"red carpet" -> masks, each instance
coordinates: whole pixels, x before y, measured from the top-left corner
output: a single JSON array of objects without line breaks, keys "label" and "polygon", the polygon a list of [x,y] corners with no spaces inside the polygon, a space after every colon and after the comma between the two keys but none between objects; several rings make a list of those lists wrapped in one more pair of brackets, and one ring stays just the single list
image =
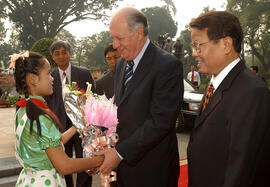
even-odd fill
[{"label": "red carpet", "polygon": [[180,162],[180,175],[178,183],[178,187],[187,187],[188,183],[188,172],[187,159],[181,159]]}]

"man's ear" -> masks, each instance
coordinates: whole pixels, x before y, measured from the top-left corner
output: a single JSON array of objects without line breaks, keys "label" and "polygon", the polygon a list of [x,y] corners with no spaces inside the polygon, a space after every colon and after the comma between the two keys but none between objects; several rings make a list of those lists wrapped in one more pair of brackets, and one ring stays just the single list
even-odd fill
[{"label": "man's ear", "polygon": [[144,27],[141,25],[140,25],[137,30],[138,35],[139,39],[140,40],[141,40],[145,37],[144,34]]},{"label": "man's ear", "polygon": [[228,37],[223,38],[223,42],[224,46],[225,54],[229,54],[233,49],[233,41],[231,37],[227,36]]}]

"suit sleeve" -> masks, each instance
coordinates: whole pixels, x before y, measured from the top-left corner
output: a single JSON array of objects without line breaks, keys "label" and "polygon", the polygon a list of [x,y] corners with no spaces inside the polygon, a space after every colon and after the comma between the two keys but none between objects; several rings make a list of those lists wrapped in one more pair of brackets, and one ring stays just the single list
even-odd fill
[{"label": "suit sleeve", "polygon": [[79,81],[77,81],[77,84],[79,84],[79,87],[83,89],[84,89],[85,92],[87,88],[87,86],[86,82],[89,82],[91,85],[92,83],[92,85],[91,89],[94,94],[95,92],[95,90],[94,81],[91,75],[91,73],[88,69],[82,68],[77,69],[79,70],[78,74],[79,73],[78,79],[79,77]]},{"label": "suit sleeve", "polygon": [[183,93],[182,65],[178,60],[168,62],[165,66],[160,67],[153,82],[152,89],[152,94],[150,98],[150,115],[151,117],[145,120],[143,125],[136,129],[132,136],[126,139],[117,145],[116,149],[120,155],[124,158],[124,160],[131,164],[135,164],[144,157],[147,152],[151,150],[167,137],[174,133],[175,137],[175,122],[177,117],[177,113],[179,110],[179,106],[182,101]]},{"label": "suit sleeve", "polygon": [[[229,153],[227,167],[225,171],[224,187],[240,187],[263,186],[259,182],[263,182],[267,177],[269,181],[269,176],[264,176],[267,172],[269,175],[270,161],[270,117],[269,113],[270,109],[270,92],[265,86],[260,88],[254,88],[247,93],[243,93],[236,105],[238,109],[237,113],[233,116],[230,122],[230,138]],[[255,182],[257,178],[263,180],[257,180],[258,184],[251,184],[251,181]]]},{"label": "suit sleeve", "polygon": [[95,93],[99,95],[103,95],[104,93],[101,79],[99,79],[96,81],[95,88]]},{"label": "suit sleeve", "polygon": [[95,83],[93,79],[90,71],[88,71],[89,73],[89,78],[88,76],[89,80],[88,81],[91,85],[92,83],[92,88],[91,89],[93,93],[97,92],[95,90]]}]

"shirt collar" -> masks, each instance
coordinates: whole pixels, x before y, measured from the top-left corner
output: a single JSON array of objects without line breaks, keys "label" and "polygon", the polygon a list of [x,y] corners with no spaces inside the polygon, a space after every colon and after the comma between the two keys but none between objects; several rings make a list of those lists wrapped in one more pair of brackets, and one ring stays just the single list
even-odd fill
[{"label": "shirt collar", "polygon": [[[70,82],[71,78],[71,65],[70,62],[66,70],[65,71],[67,77]],[[62,83],[63,80],[63,73],[64,71],[58,67],[61,80]]]},{"label": "shirt collar", "polygon": [[221,83],[225,78],[228,74],[240,60],[239,56],[237,59],[236,59],[228,65],[215,77],[212,75],[211,81],[212,85],[213,83],[214,91],[217,90],[217,89]]},{"label": "shirt collar", "polygon": [[137,67],[139,63],[147,48],[150,42],[149,38],[148,37],[143,47],[140,52],[136,57],[137,58],[133,59],[134,64],[133,69],[134,72]]}]

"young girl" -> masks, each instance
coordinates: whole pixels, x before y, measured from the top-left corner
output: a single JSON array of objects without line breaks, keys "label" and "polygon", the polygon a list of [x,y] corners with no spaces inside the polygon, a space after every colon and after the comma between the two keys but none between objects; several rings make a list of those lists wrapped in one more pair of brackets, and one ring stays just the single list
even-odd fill
[{"label": "young girl", "polygon": [[16,88],[17,92],[24,95],[18,103],[17,103],[20,107],[16,115],[15,122],[15,155],[23,168],[17,181],[16,186],[33,186],[37,187],[46,186],[61,187],[66,186],[65,181],[62,175],[80,172],[92,168],[100,166],[104,158],[99,156],[91,158],[74,159],[68,157],[63,149],[62,144],[66,143],[76,132],[76,128],[72,127],[64,133],[62,135],[59,130],[61,126],[58,119],[46,105],[42,96],[46,96],[52,94],[53,90],[52,89],[53,79],[50,74],[50,65],[46,58],[39,54],[34,52],[27,52],[21,55],[13,55],[11,59],[11,68],[15,68],[14,77],[15,75]]}]

